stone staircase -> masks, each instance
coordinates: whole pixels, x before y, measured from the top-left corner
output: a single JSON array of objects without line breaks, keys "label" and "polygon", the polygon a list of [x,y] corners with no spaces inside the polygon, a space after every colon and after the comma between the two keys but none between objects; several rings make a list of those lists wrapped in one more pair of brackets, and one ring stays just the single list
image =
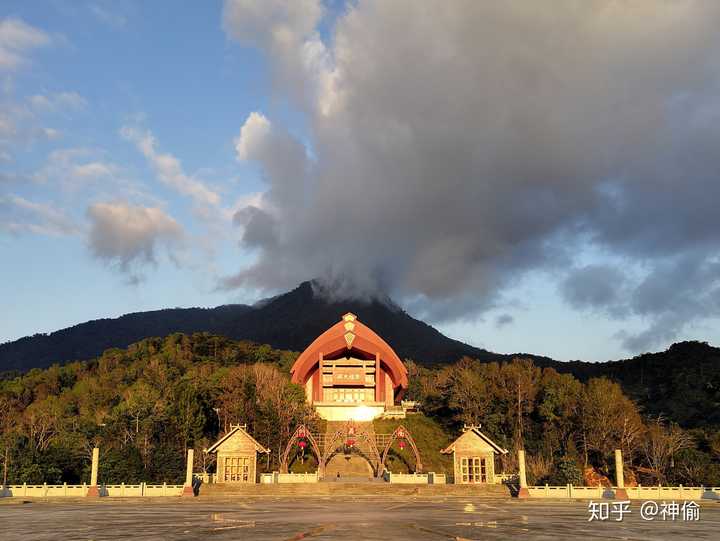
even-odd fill
[{"label": "stone staircase", "polygon": [[305,498],[312,497],[425,497],[502,498],[510,498],[511,494],[505,485],[420,485],[392,484],[383,482],[341,483],[331,482],[321,483],[283,484],[249,484],[245,485],[215,484],[201,485],[199,497],[225,498],[246,497]]},{"label": "stone staircase", "polygon": [[[336,454],[326,463],[324,479],[330,481],[355,481],[372,479],[378,465],[370,443],[375,443],[375,432],[371,422],[355,422],[356,436],[348,436],[353,439],[355,443],[350,453],[345,453],[344,443],[348,437],[344,434],[347,429],[347,423],[343,421],[328,421],[324,440],[327,445],[338,431],[343,433],[342,440],[335,444]],[[368,434],[369,441],[358,435],[364,432]]]}]

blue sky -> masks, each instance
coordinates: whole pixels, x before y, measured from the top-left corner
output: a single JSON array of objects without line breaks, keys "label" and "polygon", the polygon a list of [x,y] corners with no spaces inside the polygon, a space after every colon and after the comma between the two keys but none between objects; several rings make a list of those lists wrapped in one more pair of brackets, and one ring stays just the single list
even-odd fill
[{"label": "blue sky", "polygon": [[[697,73],[670,66],[658,28],[649,27],[647,42],[623,56],[632,34],[599,46],[605,72],[560,74],[573,99],[538,91],[532,101],[511,95],[513,84],[554,73],[553,61],[515,51],[516,43],[499,42],[497,59],[479,53],[491,44],[458,41],[501,38],[452,27],[463,21],[374,2],[205,2],[9,1],[0,8],[0,294],[2,305],[0,342],[93,319],[167,307],[249,303],[316,275],[350,277],[354,296],[387,290],[413,314],[425,318],[451,336],[495,351],[545,354],[560,359],[604,360],[665,347],[681,338],[719,342],[718,242],[714,218],[695,224],[692,215],[714,178],[711,158],[696,156],[691,167],[669,181],[658,155],[689,158],[689,150],[669,135],[683,133],[696,151],[717,134],[699,121],[718,108],[713,93],[718,66],[697,62]],[[617,103],[614,87],[598,84],[634,70],[631,61],[653,66],[671,82],[629,78],[624,92],[634,104],[617,123],[603,121]],[[695,26],[679,28],[674,46],[701,60],[716,52],[716,41],[700,42],[702,19],[716,20],[714,12],[688,15]],[[628,142],[658,116],[639,110],[645,94],[656,98],[668,133],[627,157]],[[505,118],[528,114],[521,133],[493,116],[502,100]],[[576,29],[573,18],[553,23],[533,12],[540,33],[556,34],[555,23]],[[502,73],[508,83],[498,95],[488,79],[474,73]],[[471,9],[466,14],[480,26],[494,15]],[[676,245],[653,235],[664,228],[679,233]],[[586,131],[580,110],[595,116],[597,129]],[[434,202],[448,215],[420,216]],[[684,275],[681,300],[672,301],[674,285]],[[506,73],[527,63],[536,75]],[[438,63],[435,70],[417,68],[419,58]],[[637,13],[609,14],[640,24]],[[391,34],[405,12],[405,34]],[[672,202],[677,223],[662,220]],[[505,143],[517,156],[503,165]],[[527,112],[538,103],[554,116]],[[629,205],[639,210],[635,220],[622,214]],[[591,106],[574,97],[593,93]],[[577,160],[588,144],[594,152]]]}]

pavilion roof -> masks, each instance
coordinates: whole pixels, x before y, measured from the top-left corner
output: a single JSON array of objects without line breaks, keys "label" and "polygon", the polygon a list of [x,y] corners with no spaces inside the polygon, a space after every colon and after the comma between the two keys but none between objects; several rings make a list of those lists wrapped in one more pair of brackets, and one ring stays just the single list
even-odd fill
[{"label": "pavilion roof", "polygon": [[209,448],[204,450],[204,452],[209,453],[215,452],[218,448],[221,445],[231,437],[237,433],[240,432],[253,443],[257,451],[263,453],[270,453],[270,450],[263,446],[256,440],[241,426],[237,425],[238,426],[231,426],[231,430],[229,431]]},{"label": "pavilion roof", "polygon": [[488,444],[493,450],[499,454],[506,454],[509,452],[507,450],[501,447],[491,440],[487,435],[480,431],[479,427],[471,427],[465,431],[454,441],[446,448],[441,451],[441,453],[446,454],[450,454],[455,451],[455,447],[458,441],[469,433],[472,433]]}]

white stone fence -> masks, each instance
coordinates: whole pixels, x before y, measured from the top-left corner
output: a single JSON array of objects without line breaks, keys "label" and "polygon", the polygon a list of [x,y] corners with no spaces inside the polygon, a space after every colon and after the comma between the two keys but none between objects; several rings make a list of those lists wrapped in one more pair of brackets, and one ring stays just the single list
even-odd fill
[{"label": "white stone fence", "polygon": [[[685,487],[681,485],[676,487],[655,486],[649,487],[626,487],[625,491],[630,499],[677,500],[699,500],[703,499],[720,500],[720,487]],[[616,488],[599,486],[593,487],[568,485],[562,486],[528,486],[529,497],[541,499],[569,498],[574,499],[591,499],[614,498]]]},{"label": "white stone fence", "polygon": [[[61,485],[30,485],[26,484],[20,485],[8,485],[0,488],[0,497],[87,497],[89,486],[85,484],[79,485],[69,485],[65,483]],[[134,485],[122,483],[118,485],[99,485],[100,496],[117,497],[161,497],[180,496],[183,491],[183,485],[149,485],[145,483]]]},{"label": "white stone fence", "polygon": [[429,478],[428,474],[417,473],[407,474],[397,474],[390,472],[388,475],[388,481],[391,483],[406,484],[429,484]]},{"label": "white stone fence", "polygon": [[277,473],[277,481],[279,484],[300,483],[316,483],[320,480],[317,472],[312,473]]}]

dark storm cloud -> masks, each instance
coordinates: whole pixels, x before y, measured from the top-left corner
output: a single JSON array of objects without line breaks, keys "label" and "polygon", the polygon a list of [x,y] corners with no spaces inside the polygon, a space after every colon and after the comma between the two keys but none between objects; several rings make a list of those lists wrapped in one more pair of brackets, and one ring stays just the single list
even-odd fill
[{"label": "dark storm cloud", "polygon": [[511,324],[514,322],[514,317],[508,314],[502,314],[495,319],[495,324],[497,328],[501,328]]},{"label": "dark storm cloud", "polygon": [[626,277],[622,271],[610,265],[597,264],[583,267],[575,270],[569,274],[565,280],[561,282],[560,290],[563,297],[572,307],[580,309],[604,309],[619,315],[623,313],[621,296],[626,282]]},{"label": "dark storm cloud", "polygon": [[[663,326],[664,340],[694,319],[712,313],[706,309],[694,316],[689,307],[681,322],[668,323],[665,289],[673,287],[660,276],[679,259],[701,275],[702,304],[713,287],[707,272],[720,250],[720,222],[717,142],[720,138],[719,2],[631,2],[567,1],[555,2],[551,10],[542,2],[358,2],[337,19],[331,42],[324,43],[315,30],[323,10],[300,11],[273,0],[248,12],[245,2],[227,2],[224,26],[233,38],[262,48],[274,59],[277,90],[294,100],[308,118],[311,153],[280,126],[256,112],[246,120],[237,142],[238,158],[259,162],[269,187],[260,205],[267,216],[246,221],[245,241],[260,252],[256,263],[230,279],[226,285],[249,284],[270,289],[287,288],[306,278],[324,277],[328,283],[340,283],[355,296],[388,292],[428,318],[451,319],[495,307],[501,293],[529,271],[549,269],[561,276],[584,248],[593,247],[647,271],[647,286],[627,284],[621,268],[603,275],[586,268],[571,275],[560,288],[571,305],[582,308],[600,306],[619,316],[624,308],[649,320],[650,344],[655,326]],[[623,286],[634,299],[625,303],[618,301]]]}]

